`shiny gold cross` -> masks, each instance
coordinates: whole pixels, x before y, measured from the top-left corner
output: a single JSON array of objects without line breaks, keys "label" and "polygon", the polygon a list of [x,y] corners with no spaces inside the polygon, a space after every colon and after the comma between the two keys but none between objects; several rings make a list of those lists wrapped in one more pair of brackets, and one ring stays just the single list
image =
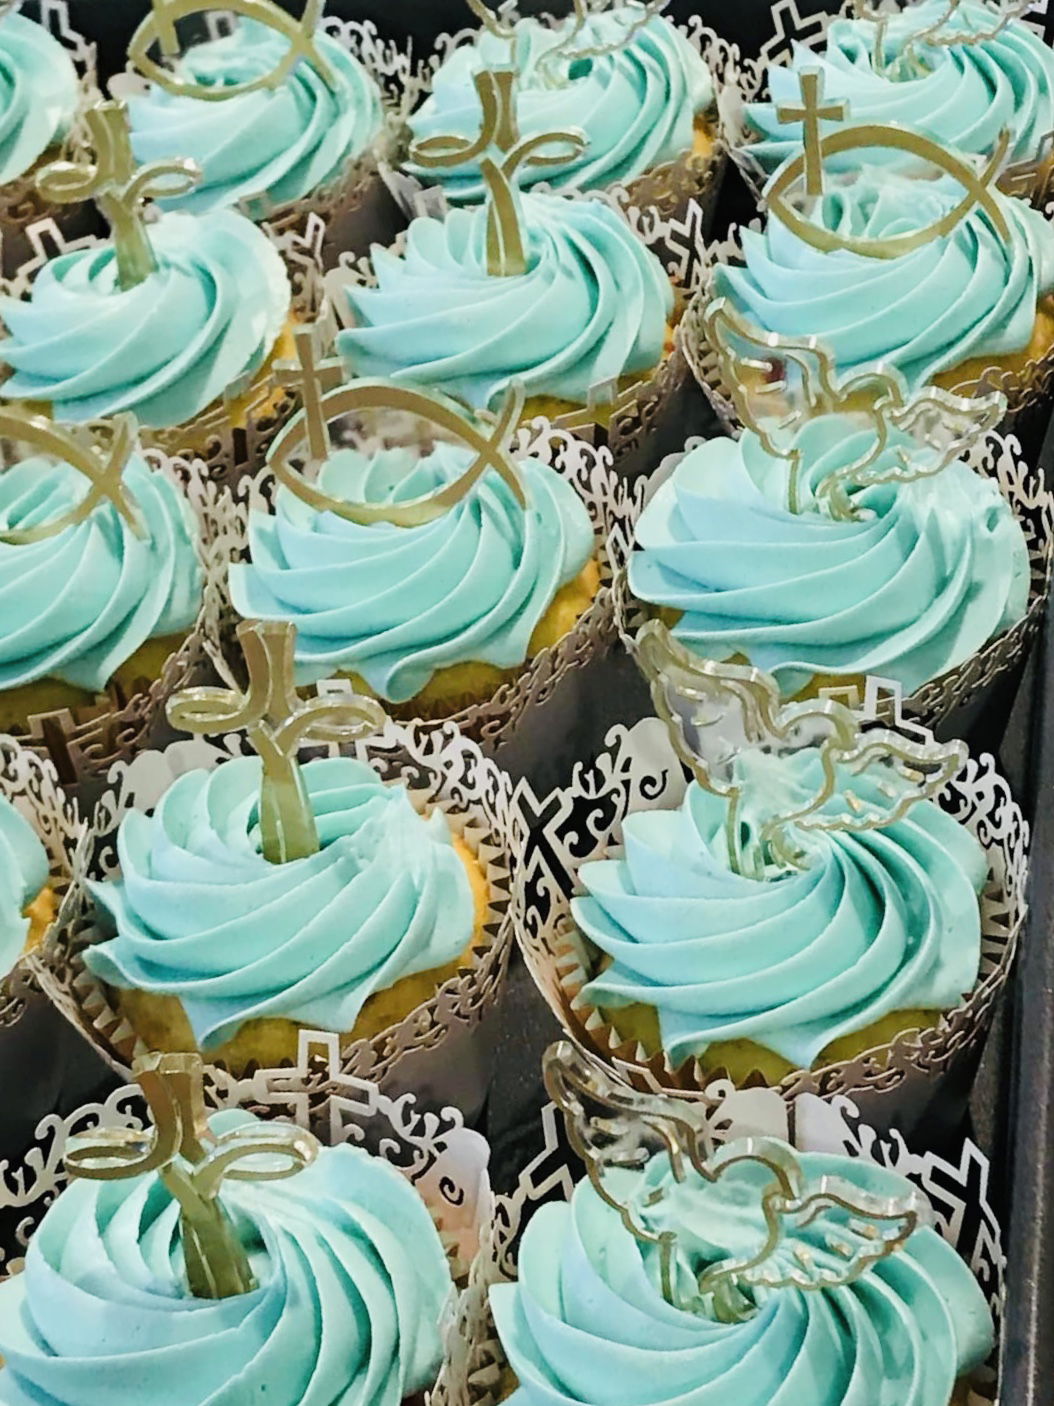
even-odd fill
[{"label": "shiny gold cross", "polygon": [[824,166],[821,145],[821,120],[846,121],[848,109],[846,102],[824,103],[823,89],[824,81],[822,72],[818,70],[806,70],[800,76],[802,101],[800,105],[782,104],[777,107],[776,116],[781,123],[802,122],[804,130],[805,174],[806,193],[811,197],[821,197],[824,192]]}]

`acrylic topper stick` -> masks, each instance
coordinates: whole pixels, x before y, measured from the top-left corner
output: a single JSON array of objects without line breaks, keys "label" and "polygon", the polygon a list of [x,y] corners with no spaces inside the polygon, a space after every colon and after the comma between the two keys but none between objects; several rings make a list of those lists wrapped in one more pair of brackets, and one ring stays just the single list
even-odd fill
[{"label": "acrylic topper stick", "polygon": [[703,659],[681,645],[662,622],[652,619],[640,631],[635,642],[638,661],[650,684],[653,701],[677,754],[703,788],[727,800],[726,841],[729,863],[736,872],[759,880],[809,866],[809,834],[837,832],[859,833],[889,827],[919,801],[933,798],[962,770],[968,756],[963,743],[915,742],[892,730],[866,726],[867,721],[835,699],[782,703],[775,679],[752,666]]},{"label": "acrylic topper stick", "polygon": [[[713,1150],[702,1113],[683,1101],[639,1092],[620,1083],[601,1064],[564,1040],[548,1048],[542,1063],[548,1094],[563,1113],[572,1147],[585,1164],[591,1184],[641,1245],[658,1250],[662,1293],[673,1306],[727,1323],[746,1322],[759,1312],[753,1290],[823,1291],[852,1284],[877,1263],[900,1250],[924,1219],[928,1208],[921,1197],[877,1198],[841,1179],[824,1175],[810,1183],[793,1148],[774,1139],[759,1136]],[[688,1256],[677,1266],[678,1230],[663,1228],[662,1206],[675,1186],[682,1194],[695,1183],[701,1191],[760,1168],[769,1175],[767,1182],[750,1181],[759,1199],[764,1238],[754,1252],[718,1260],[700,1273],[693,1291],[686,1291]],[[626,1171],[643,1171],[657,1155],[668,1160],[670,1176],[664,1185],[652,1177],[643,1189],[637,1179],[626,1180]],[[734,1204],[743,1204],[743,1191],[738,1191]]]},{"label": "acrylic topper stick", "polygon": [[[301,20],[296,20],[272,0],[185,0],[152,0],[152,11],[137,28],[128,48],[130,62],[146,79],[174,95],[209,102],[221,102],[262,90],[280,88],[301,61],[308,63],[331,90],[336,90],[337,84],[332,68],[318,48],[314,35],[322,17],[325,0],[307,0]],[[178,66],[169,67],[151,57],[156,44],[163,57],[171,62],[178,59],[182,51],[177,29],[179,20],[214,11],[236,14],[268,28],[288,41],[288,48],[273,68],[255,78],[237,83],[202,83],[180,71]]]},{"label": "acrylic topper stick", "polygon": [[158,269],[144,217],[145,201],[182,195],[194,187],[201,177],[196,165],[189,160],[160,161],[137,168],[130,141],[127,111],[124,102],[110,101],[97,104],[87,110],[85,116],[94,162],[56,162],[44,168],[37,179],[38,188],[45,197],[57,203],[73,203],[92,198],[112,230],[120,288],[127,290],[140,284]]},{"label": "acrylic topper stick", "polygon": [[246,693],[215,687],[192,688],[173,695],[166,710],[172,726],[192,733],[212,735],[244,729],[263,766],[259,815],[263,857],[271,863],[283,863],[317,854],[320,844],[316,825],[296,752],[304,742],[341,743],[357,741],[383,728],[386,715],[376,702],[363,696],[299,698],[294,685],[295,625],[280,621],[244,621],[237,631],[248,669],[249,685]]},{"label": "acrylic topper stick", "polygon": [[219,1198],[225,1180],[272,1181],[292,1177],[316,1159],[319,1144],[311,1134],[293,1125],[252,1123],[217,1136],[209,1128],[203,1092],[203,1064],[199,1054],[151,1054],[137,1061],[133,1071],[148,1104],[155,1127],[145,1134],[124,1128],[107,1128],[72,1139],[64,1160],[72,1177],[95,1180],[120,1180],[156,1173],[180,1208],[181,1239],[190,1291],[197,1298],[218,1299],[248,1293],[257,1286],[247,1255]]},{"label": "acrylic topper stick", "polygon": [[[457,135],[438,135],[414,144],[409,155],[412,162],[426,169],[454,169],[477,160],[488,192],[487,247],[487,270],[494,277],[509,277],[523,274],[527,268],[523,224],[517,180],[518,172],[526,165],[548,166],[563,165],[583,152],[587,144],[583,133],[576,131],[540,133],[532,137],[520,138],[515,105],[516,72],[511,69],[486,70],[473,76],[483,115],[479,134],[473,141]],[[489,153],[496,149],[498,161]]]}]

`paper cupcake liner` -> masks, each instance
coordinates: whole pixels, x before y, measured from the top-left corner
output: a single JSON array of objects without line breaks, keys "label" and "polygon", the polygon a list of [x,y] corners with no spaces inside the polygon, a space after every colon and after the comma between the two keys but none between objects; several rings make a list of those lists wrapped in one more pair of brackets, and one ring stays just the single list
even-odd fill
[{"label": "paper cupcake liner", "polygon": [[[964,662],[927,683],[903,699],[887,691],[876,693],[875,715],[887,722],[894,722],[898,712],[933,729],[986,694],[999,679],[1022,662],[1038,630],[1050,591],[1054,546],[1054,496],[1046,486],[1043,473],[1029,467],[1016,440],[992,432],[962,456],[980,474],[994,480],[1013,511],[1025,537],[1030,561],[1030,590],[1026,611],[1022,619],[987,643]],[[625,648],[635,656],[636,635],[651,616],[651,607],[631,594],[627,576],[628,557],[620,553],[625,534],[611,548],[615,558],[615,578],[612,592],[616,626]],[[694,445],[689,444],[682,453],[667,458],[649,482],[650,491],[671,473]],[[858,686],[850,686],[835,695],[857,709],[867,703]],[[631,530],[643,506],[631,511]]]},{"label": "paper cupcake liner", "polygon": [[[620,844],[622,821],[634,810],[676,807],[685,792],[684,775],[660,723],[652,718],[631,729],[617,728],[608,736],[609,749],[591,766],[577,768],[568,787],[533,805],[533,815],[546,817],[530,835],[515,910],[516,935],[536,985],[567,1033],[634,1087],[697,1099],[722,1075],[692,1059],[675,1068],[662,1053],[652,1056],[633,1042],[623,1040],[600,1011],[582,997],[592,959],[570,916],[570,902],[582,863],[613,856]],[[804,1093],[852,1096],[876,1126],[917,1127],[932,1102],[958,1078],[972,1083],[972,1070],[1015,953],[1026,912],[1028,826],[991,757],[974,758],[940,796],[940,805],[977,836],[989,860],[989,879],[981,899],[982,952],[978,980],[969,996],[929,1031],[904,1031],[893,1043],[820,1069],[790,1073],[775,1089],[786,1099]],[[760,1073],[745,1084],[766,1084]]]},{"label": "paper cupcake liner", "polygon": [[[515,453],[537,457],[558,472],[573,488],[587,508],[594,529],[602,579],[598,594],[570,631],[554,645],[538,651],[487,700],[473,702],[443,716],[421,716],[413,699],[404,704],[382,703],[389,715],[422,728],[441,727],[453,721],[464,734],[494,748],[509,737],[527,712],[548,700],[570,670],[584,666],[609,648],[615,637],[612,602],[613,573],[609,553],[615,544],[629,540],[628,505],[632,495],[626,484],[612,472],[609,457],[565,431],[557,431],[541,416],[518,431]],[[267,469],[238,483],[228,501],[230,518],[223,526],[223,552],[239,560],[248,560],[248,526],[253,513],[272,514],[277,484],[271,471]],[[210,651],[222,676],[233,686],[244,685],[244,664],[235,634],[238,620],[227,594],[217,634],[210,641]]]},{"label": "paper cupcake liner", "polygon": [[[478,860],[490,887],[490,906],[481,938],[465,965],[398,1024],[347,1046],[338,1061],[341,1078],[371,1080],[391,1090],[410,1087],[438,1107],[452,1104],[471,1110],[481,1105],[489,1073],[483,1061],[472,1059],[471,1041],[496,1004],[506,969],[512,934],[510,906],[517,846],[510,780],[454,727],[426,731],[389,724],[383,734],[343,751],[369,763],[386,782],[402,782],[419,812],[438,807]],[[116,835],[122,818],[133,809],[150,810],[175,778],[196,766],[210,771],[232,756],[254,755],[244,734],[233,733],[214,746],[201,739],[173,743],[163,751],[145,752],[110,769],[111,789],[99,800],[73,881],[49,939],[29,961],[44,991],[114,1070],[125,1076],[145,1046],[111,1001],[110,993],[82,963],[85,948],[107,936],[85,883],[117,873]],[[331,1076],[324,1068],[312,1078],[319,1090]]]},{"label": "paper cupcake liner", "polygon": [[[991,1306],[999,1340],[1005,1313],[1004,1285],[1006,1261],[1001,1224],[987,1196],[995,1174],[986,1156],[969,1140],[953,1160],[914,1151],[898,1136],[886,1139],[862,1121],[862,1111],[846,1098],[828,1105],[805,1093],[789,1104],[715,1084],[710,1091],[703,1141],[707,1153],[736,1138],[768,1136],[790,1141],[799,1151],[833,1153],[878,1164],[906,1178],[926,1195],[934,1211],[934,1227],[971,1268]],[[431,1400],[433,1406],[494,1406],[507,1395],[514,1381],[489,1308],[488,1295],[492,1286],[516,1281],[520,1240],[535,1211],[543,1204],[568,1200],[583,1171],[567,1142],[562,1117],[551,1104],[542,1111],[544,1143],[510,1195],[498,1195],[466,1288],[458,1298],[446,1361]],[[996,1400],[995,1368],[980,1372],[967,1406],[987,1406]]]}]

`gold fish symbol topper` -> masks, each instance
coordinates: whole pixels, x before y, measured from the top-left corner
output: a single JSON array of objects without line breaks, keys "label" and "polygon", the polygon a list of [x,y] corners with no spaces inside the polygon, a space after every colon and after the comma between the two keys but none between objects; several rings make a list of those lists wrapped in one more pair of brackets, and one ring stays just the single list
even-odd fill
[{"label": "gold fish symbol topper", "polygon": [[120,287],[126,291],[145,281],[158,267],[143,214],[146,201],[182,195],[193,188],[201,178],[197,167],[189,160],[161,161],[138,167],[132,152],[127,111],[124,102],[110,101],[96,104],[84,113],[90,146],[96,155],[94,161],[76,162],[59,161],[43,168],[36,181],[44,197],[57,203],[73,203],[92,198],[111,228]]},{"label": "gold fish symbol topper", "polygon": [[914,804],[935,797],[962,770],[968,755],[962,742],[911,741],[899,732],[869,726],[867,720],[832,698],[783,704],[774,678],[755,667],[700,658],[680,644],[661,621],[652,620],[637,634],[637,660],[650,685],[653,701],[678,756],[703,788],[727,800],[725,839],[729,863],[735,872],[758,880],[809,867],[809,835],[838,832],[859,833],[885,828],[903,817]]},{"label": "gold fish symbol topper", "polygon": [[888,64],[886,58],[886,39],[892,19],[899,15],[908,16],[916,6],[913,0],[909,5],[887,4],[882,0],[876,5],[867,0],[853,0],[853,18],[874,22],[876,29],[873,51],[873,66],[876,72],[893,79],[912,78],[926,71],[925,59],[921,51],[926,47],[971,47],[997,37],[1010,22],[1027,14],[1033,6],[1031,0],[996,0],[983,6],[991,16],[991,24],[975,24],[974,11],[961,24],[954,23],[962,11],[963,0],[948,0],[944,10],[931,22],[927,20],[909,34],[894,63]]},{"label": "gold fish symbol topper", "polygon": [[[378,379],[360,379],[344,385],[340,359],[322,357],[319,352],[319,332],[316,326],[299,327],[294,335],[298,361],[279,363],[277,370],[283,385],[300,393],[304,411],[287,425],[269,450],[268,462],[278,482],[318,512],[330,512],[343,519],[364,526],[385,523],[401,527],[418,527],[445,515],[470,492],[489,467],[508,485],[521,508],[527,503],[518,467],[505,447],[523,409],[523,389],[515,385],[491,425],[482,429],[461,407],[445,397]],[[476,457],[460,478],[419,499],[384,503],[354,503],[329,495],[294,466],[301,459],[308,471],[318,471],[331,454],[329,423],[353,414],[374,411],[398,412],[422,420],[467,446]]]},{"label": "gold fish symbol topper", "polygon": [[[785,163],[764,189],[769,212],[804,242],[824,253],[844,250],[875,259],[896,259],[950,234],[976,207],[983,210],[1002,239],[1009,239],[1009,227],[995,184],[1003,168],[1011,142],[1010,131],[1004,129],[984,169],[978,173],[969,162],[922,133],[905,127],[875,123],[843,126],[822,136],[822,121],[843,121],[849,113],[845,103],[825,103],[822,71],[810,69],[800,73],[801,103],[777,105],[776,114],[780,122],[803,124],[803,153]],[[797,208],[792,200],[801,182],[805,195],[815,203],[825,195],[825,165],[827,157],[870,149],[897,150],[908,154],[952,177],[963,190],[962,199],[931,223],[915,230],[877,238],[831,229]],[[919,181],[920,194],[925,192],[924,182]]]},{"label": "gold fish symbol topper", "polygon": [[145,539],[147,531],[132,495],[123,481],[122,475],[136,447],[138,430],[135,418],[128,414],[117,416],[110,422],[88,427],[64,427],[43,416],[9,405],[0,405],[0,439],[64,463],[79,471],[89,483],[89,490],[76,505],[51,521],[27,526],[0,529],[0,541],[10,545],[25,545],[45,540],[87,520],[102,503],[109,502],[137,538]]},{"label": "gold fish symbol topper", "polygon": [[120,1180],[156,1173],[180,1208],[181,1239],[190,1292],[197,1298],[218,1299],[247,1293],[257,1287],[248,1256],[219,1198],[224,1180],[271,1181],[292,1177],[316,1160],[319,1145],[311,1134],[293,1125],[261,1123],[255,1119],[218,1135],[211,1131],[204,1102],[203,1063],[198,1054],[153,1054],[136,1061],[133,1073],[146,1099],[155,1126],[146,1134],[123,1128],[102,1129],[71,1140],[64,1162],[71,1177],[95,1180]]},{"label": "gold fish symbol topper", "polygon": [[215,687],[192,688],[173,695],[166,709],[172,726],[196,734],[214,735],[244,729],[263,766],[259,815],[263,857],[271,863],[283,863],[317,854],[320,845],[316,822],[296,754],[303,743],[345,743],[357,741],[384,728],[385,712],[371,699],[359,696],[299,698],[294,685],[295,625],[280,621],[245,621],[237,630],[248,672],[249,685],[246,693]]},{"label": "gold fish symbol topper", "polygon": [[[841,1288],[860,1279],[872,1266],[900,1250],[928,1215],[928,1205],[917,1192],[894,1198],[875,1197],[844,1179],[825,1175],[810,1181],[796,1150],[775,1137],[739,1139],[715,1150],[702,1114],[690,1103],[636,1091],[616,1080],[601,1064],[565,1040],[549,1047],[542,1062],[546,1088],[563,1115],[572,1147],[584,1163],[593,1189],[616,1212],[636,1241],[658,1253],[662,1294],[674,1307],[725,1323],[746,1323],[757,1314],[756,1290],[822,1291]],[[714,1201],[727,1185],[736,1222],[756,1196],[762,1237],[754,1252],[727,1255],[704,1268],[693,1285],[685,1271],[693,1256],[678,1257],[677,1207],[694,1194]]]},{"label": "gold fish symbol topper", "polygon": [[[337,81],[330,65],[317,45],[315,35],[322,16],[325,0],[307,0],[301,20],[297,21],[272,0],[223,0],[219,5],[213,0],[152,0],[152,12],[137,29],[129,45],[128,53],[131,63],[146,79],[174,95],[210,102],[222,102],[254,92],[281,87],[300,62],[307,62],[331,91],[336,91]],[[288,41],[287,51],[271,70],[250,80],[234,83],[202,83],[180,71],[178,67],[169,67],[153,58],[152,52],[156,44],[165,60],[177,60],[183,51],[177,27],[182,19],[216,11],[235,14],[264,26]]]},{"label": "gold fish symbol topper", "polygon": [[[565,165],[586,150],[586,138],[580,131],[561,131],[520,138],[515,102],[516,73],[512,68],[481,71],[473,77],[482,110],[481,131],[473,141],[458,135],[437,136],[415,143],[409,155],[412,163],[427,169],[452,169],[477,161],[487,190],[487,271],[494,277],[509,277],[523,274],[528,269],[517,175],[524,165],[549,166]],[[500,155],[498,161],[490,154],[493,148]]]},{"label": "gold fish symbol topper", "polygon": [[819,416],[844,415],[868,431],[860,457],[832,471],[814,489],[816,501],[834,520],[851,521],[866,511],[853,496],[854,491],[877,484],[911,482],[939,475],[1003,420],[1007,402],[1000,392],[966,399],[932,386],[911,395],[904,377],[891,365],[839,378],[834,356],[818,338],[787,338],[761,331],[746,320],[726,298],[709,303],[703,318],[707,340],[716,353],[722,384],[730,391],[740,423],[756,434],[766,452],[788,462],[788,506],[795,514],[802,510],[801,478],[804,466],[801,432]]}]

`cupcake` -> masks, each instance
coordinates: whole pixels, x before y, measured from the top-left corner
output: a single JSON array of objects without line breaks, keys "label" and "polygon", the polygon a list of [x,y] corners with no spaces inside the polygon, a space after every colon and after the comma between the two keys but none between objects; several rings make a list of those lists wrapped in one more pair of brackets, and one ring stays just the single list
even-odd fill
[{"label": "cupcake", "polygon": [[[601,583],[596,543],[589,514],[570,481],[537,457],[519,459],[516,472],[525,501],[520,500],[510,482],[491,467],[445,514],[417,527],[380,522],[365,525],[313,507],[284,484],[275,491],[273,513],[253,511],[249,517],[248,562],[231,564],[228,583],[235,610],[245,618],[289,620],[297,626],[296,682],[305,685],[338,674],[405,714],[425,718],[443,716],[484,701],[522,673],[529,660],[565,639],[592,605]],[[335,450],[323,465],[316,486],[331,497],[355,504],[400,503],[427,497],[464,476],[478,456],[470,449],[435,440],[430,453],[408,448]]]},{"label": "cupcake", "polygon": [[[213,1200],[194,1181],[210,1169],[183,1162],[117,1180],[75,1180],[52,1204],[30,1243],[24,1270],[0,1287],[0,1399],[50,1406],[83,1406],[101,1391],[117,1406],[200,1406],[220,1400],[264,1400],[280,1406],[360,1400],[368,1406],[396,1406],[431,1387],[442,1359],[441,1318],[453,1281],[438,1233],[418,1193],[391,1165],[347,1144],[321,1149],[301,1130],[288,1129],[304,1169],[283,1180],[260,1180],[284,1155],[280,1126],[235,1110],[212,1116],[203,1143],[212,1157],[255,1144],[257,1169],[248,1180],[229,1172]],[[248,1271],[248,1287],[223,1297],[197,1297],[191,1289],[197,1221],[181,1214],[180,1196],[192,1186],[213,1233],[202,1239],[211,1264],[219,1253]]]},{"label": "cupcake", "polygon": [[[1054,54],[1039,34],[1020,18],[1009,18],[984,0],[964,0],[951,8],[945,0],[923,0],[883,14],[881,26],[869,18],[840,17],[831,21],[821,53],[796,43],[785,63],[773,63],[768,70],[768,101],[749,102],[744,109],[746,143],[740,152],[770,175],[802,147],[802,123],[781,123],[776,108],[798,103],[801,73],[812,70],[821,73],[825,102],[847,104],[846,118],[853,123],[894,123],[923,132],[944,146],[972,156],[991,157],[1005,131],[1012,137],[1006,159],[1016,166],[1034,166],[1045,153],[1046,140],[1054,127]],[[828,117],[821,130],[829,134],[838,125]],[[891,159],[876,151],[876,162]]]},{"label": "cupcake", "polygon": [[[612,9],[545,24],[533,18],[518,19],[508,30],[481,29],[471,43],[455,49],[436,69],[431,94],[408,120],[415,142],[449,134],[471,141],[479,130],[482,113],[473,78],[482,71],[512,67],[516,75],[515,115],[523,139],[550,132],[576,129],[586,136],[588,148],[563,162],[529,168],[524,175],[525,186],[543,181],[552,186],[599,190],[615,185],[629,186],[657,168],[691,157],[705,164],[713,157],[716,143],[716,104],[714,84],[706,63],[691,42],[664,17],[631,0]],[[448,198],[455,204],[479,203],[486,195],[478,160],[452,171],[439,172],[414,164],[412,157],[406,169],[425,184],[440,182]]]},{"label": "cupcake", "polygon": [[642,1404],[686,1400],[709,1406],[734,1400],[753,1406],[793,1401],[828,1406],[946,1406],[965,1400],[967,1379],[984,1363],[995,1343],[992,1315],[978,1282],[955,1250],[919,1219],[919,1193],[899,1174],[862,1160],[827,1153],[798,1153],[772,1138],[730,1142],[701,1171],[685,1159],[677,1177],[666,1155],[610,1170],[599,1190],[590,1180],[578,1183],[569,1203],[543,1205],[528,1224],[519,1249],[517,1283],[496,1285],[489,1291],[494,1320],[516,1384],[509,1399],[522,1406],[555,1401],[595,1406],[617,1397]]},{"label": "cupcake", "polygon": [[29,823],[7,797],[0,795],[0,978],[9,974],[21,958],[38,948],[54,918],[59,903],[49,878],[51,868],[47,852]]},{"label": "cupcake", "polygon": [[209,771],[193,770],[177,778],[151,814],[127,813],[116,836],[121,876],[89,884],[112,937],[84,950],[85,965],[113,992],[118,1008],[150,1050],[199,1051],[235,1071],[295,1059],[301,1028],[340,1033],[343,1046],[394,1027],[472,961],[473,949],[488,945],[489,885],[480,863],[438,808],[419,815],[402,785],[385,785],[371,766],[340,756],[309,762],[301,768],[305,798],[317,826],[320,849],[306,857],[275,864],[264,858],[260,819],[261,765],[257,758],[239,757]]},{"label": "cupcake", "polygon": [[[832,414],[805,422],[793,441],[796,460],[771,454],[759,434],[748,429],[739,440],[715,438],[688,453],[659,488],[639,519],[627,577],[632,593],[671,625],[674,637],[695,654],[711,659],[747,661],[774,676],[784,699],[812,695],[820,688],[855,684],[861,697],[867,674],[898,682],[907,696],[963,665],[1027,615],[1031,591],[1030,555],[1025,533],[997,484],[959,458],[935,474],[936,456],[925,444],[892,425],[876,459],[876,428],[849,414]],[[870,459],[863,476],[853,478],[855,468]]]}]

